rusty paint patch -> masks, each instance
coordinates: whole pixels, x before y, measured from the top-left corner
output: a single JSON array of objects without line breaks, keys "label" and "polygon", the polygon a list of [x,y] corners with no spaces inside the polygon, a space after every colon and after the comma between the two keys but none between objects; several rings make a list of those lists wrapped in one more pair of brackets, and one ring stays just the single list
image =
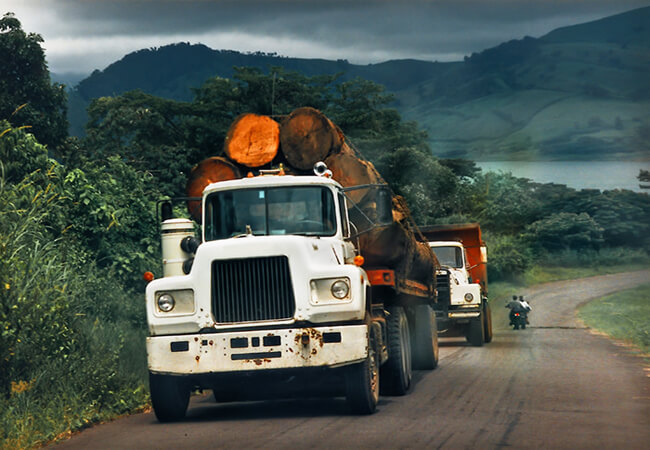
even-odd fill
[{"label": "rusty paint patch", "polygon": [[214,345],[213,344],[213,340],[210,340],[209,343],[210,346]]},{"label": "rusty paint patch", "polygon": [[317,354],[317,350],[314,346],[314,348],[312,348],[311,353],[311,355],[315,355]]},{"label": "rusty paint patch", "polygon": [[198,342],[199,338],[197,337],[194,338],[195,342]]},{"label": "rusty paint patch", "polygon": [[197,362],[198,363],[200,359],[200,355],[197,355],[195,358],[195,359]]}]

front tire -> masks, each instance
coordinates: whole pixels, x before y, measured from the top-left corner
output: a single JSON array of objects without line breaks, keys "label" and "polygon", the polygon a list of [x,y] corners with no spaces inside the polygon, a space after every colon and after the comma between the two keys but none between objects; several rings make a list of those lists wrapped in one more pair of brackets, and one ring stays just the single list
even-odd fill
[{"label": "front tire", "polygon": [[368,326],[368,355],[365,361],[354,365],[347,368],[345,380],[346,384],[346,399],[353,413],[366,415],[374,413],[379,399],[379,382],[380,378],[379,363],[379,353],[377,347],[377,341],[372,327]]},{"label": "front tire", "polygon": [[470,321],[466,338],[469,343],[473,346],[479,347],[484,344],[484,336],[483,317],[478,318]]},{"label": "front tire", "polygon": [[185,416],[189,401],[191,390],[190,386],[183,378],[166,375],[160,375],[150,373],[149,378],[151,399],[154,412],[157,418],[161,422],[172,422],[182,420]]},{"label": "front tire", "polygon": [[389,358],[382,368],[382,393],[389,395],[404,396],[410,387],[412,376],[411,343],[410,333],[408,319],[402,307],[391,307],[387,319],[388,345],[388,350]]},{"label": "front tire", "polygon": [[484,339],[485,343],[489,343],[492,341],[493,337],[492,322],[491,309],[489,304],[486,299],[485,307],[483,312],[484,316]]},{"label": "front tire", "polygon": [[413,360],[412,364],[414,370],[431,370],[437,367],[439,359],[439,351],[437,325],[435,313],[429,305],[421,305],[414,308],[414,323],[412,339]]}]

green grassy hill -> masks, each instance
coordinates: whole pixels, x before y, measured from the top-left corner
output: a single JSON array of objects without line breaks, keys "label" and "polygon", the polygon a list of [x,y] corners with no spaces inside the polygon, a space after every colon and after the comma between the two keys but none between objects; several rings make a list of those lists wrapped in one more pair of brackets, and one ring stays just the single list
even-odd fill
[{"label": "green grassy hill", "polygon": [[527,38],[510,42],[471,56],[453,70],[398,92],[400,108],[407,119],[416,120],[429,133],[434,153],[442,156],[470,158],[480,160],[531,160],[650,159],[650,7],[637,10],[589,23],[556,30],[539,39]]},{"label": "green grassy hill", "polygon": [[343,80],[359,76],[382,84],[396,95],[396,107],[406,119],[415,121],[428,132],[433,152],[442,157],[462,157],[477,160],[569,160],[650,159],[650,6],[592,22],[558,29],[538,39],[528,37],[508,42],[472,55],[461,62],[442,63],[412,60],[399,60],[367,65],[354,65],[345,60],[330,61],[319,59],[287,58],[265,53],[244,54],[232,51],[216,51],[202,45],[178,44],[135,52],[82,80],[70,94],[69,117],[72,134],[82,135],[86,107],[93,98],[117,94],[136,89],[161,97],[183,100],[191,99],[193,89],[212,76],[231,77],[233,66],[254,66],[264,70],[276,66],[310,75],[342,73]]}]

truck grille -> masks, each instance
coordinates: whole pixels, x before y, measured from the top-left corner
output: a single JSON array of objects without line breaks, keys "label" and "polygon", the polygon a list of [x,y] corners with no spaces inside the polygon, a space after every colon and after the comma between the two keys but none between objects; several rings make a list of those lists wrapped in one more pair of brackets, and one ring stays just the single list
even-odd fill
[{"label": "truck grille", "polygon": [[436,271],[436,287],[438,294],[438,302],[445,304],[450,304],[450,275],[448,270],[443,269]]},{"label": "truck grille", "polygon": [[295,301],[287,256],[268,257],[228,260],[215,260],[212,264],[212,307],[216,322],[221,323],[246,322],[254,321],[284,319],[292,318],[295,310]]}]

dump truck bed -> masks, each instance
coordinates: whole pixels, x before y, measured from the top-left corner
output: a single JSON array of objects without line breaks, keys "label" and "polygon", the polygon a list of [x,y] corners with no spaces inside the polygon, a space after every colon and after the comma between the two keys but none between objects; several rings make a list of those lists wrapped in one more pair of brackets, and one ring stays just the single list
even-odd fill
[{"label": "dump truck bed", "polygon": [[428,226],[419,228],[427,242],[438,241],[457,241],[462,243],[466,250],[467,262],[469,266],[468,270],[474,282],[480,281],[481,285],[487,293],[487,260],[486,247],[485,243],[482,239],[480,225],[477,223],[466,223],[462,224],[436,225]]}]

